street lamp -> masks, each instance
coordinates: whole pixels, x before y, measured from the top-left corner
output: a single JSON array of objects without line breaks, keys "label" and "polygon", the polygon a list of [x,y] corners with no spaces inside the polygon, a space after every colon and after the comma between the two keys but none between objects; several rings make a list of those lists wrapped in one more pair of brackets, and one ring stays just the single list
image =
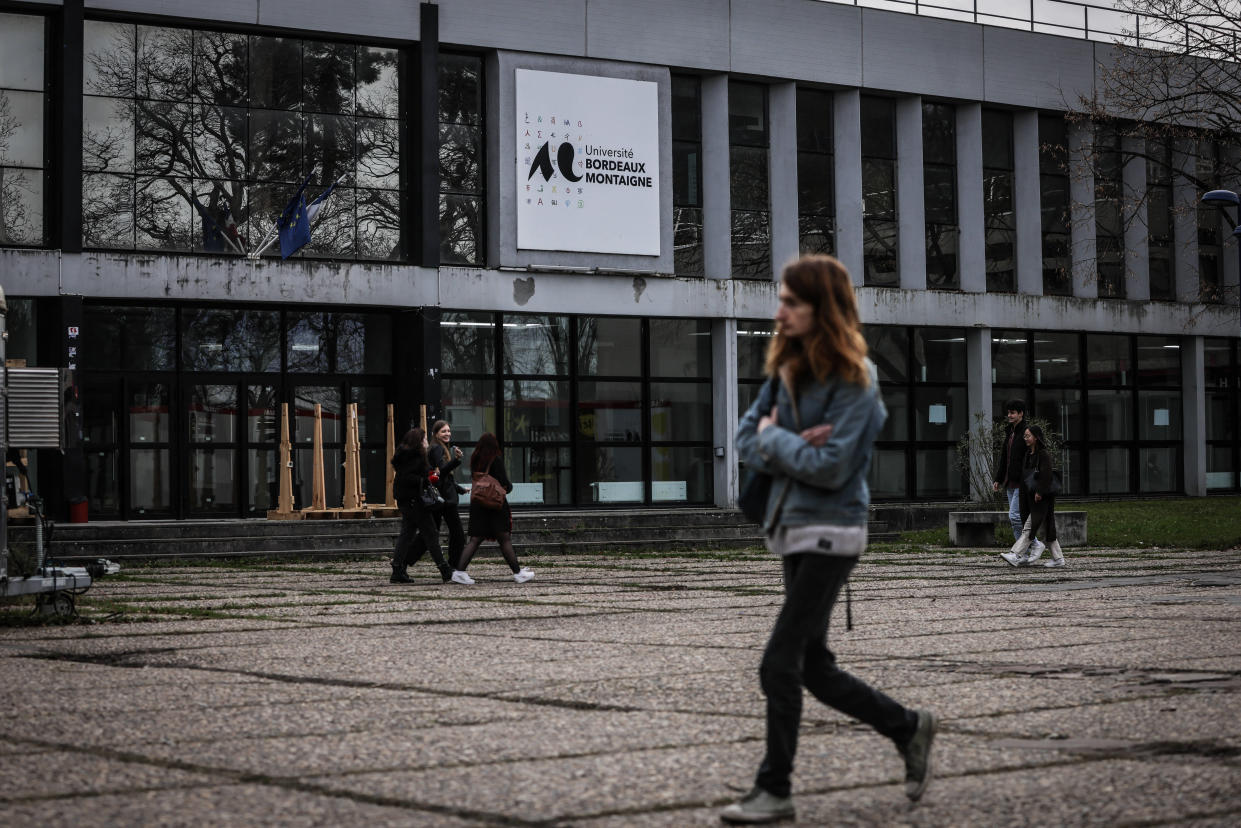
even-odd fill
[{"label": "street lamp", "polygon": [[[1234,225],[1232,235],[1238,239],[1239,270],[1241,270],[1241,196],[1230,190],[1217,189],[1205,193],[1201,199],[1202,204],[1212,205],[1218,208],[1228,222]],[[1236,217],[1229,211],[1229,207],[1237,208]]]}]

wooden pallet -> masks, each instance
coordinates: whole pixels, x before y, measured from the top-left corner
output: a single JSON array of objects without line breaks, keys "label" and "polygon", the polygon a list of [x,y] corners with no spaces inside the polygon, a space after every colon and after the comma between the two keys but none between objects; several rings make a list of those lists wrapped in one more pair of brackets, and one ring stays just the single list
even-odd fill
[{"label": "wooden pallet", "polygon": [[328,508],[326,509],[302,509],[302,518],[308,520],[333,520],[356,519],[368,519],[372,516],[369,508],[350,509],[338,508]]},{"label": "wooden pallet", "polygon": [[268,510],[266,516],[268,520],[299,520],[303,519],[303,513],[300,511],[290,511]]}]

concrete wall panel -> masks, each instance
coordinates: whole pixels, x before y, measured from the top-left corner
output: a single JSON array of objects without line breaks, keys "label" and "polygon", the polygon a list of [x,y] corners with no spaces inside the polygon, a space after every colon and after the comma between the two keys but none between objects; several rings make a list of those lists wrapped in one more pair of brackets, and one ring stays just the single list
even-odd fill
[{"label": "concrete wall panel", "polygon": [[259,0],[219,0],[219,2],[195,4],[191,12],[186,3],[175,0],[85,0],[84,7],[87,14],[93,11],[103,11],[179,17],[191,16],[195,19],[254,25],[259,22]]},{"label": "concrete wall panel", "polygon": [[[586,52],[586,0],[508,0],[499,4],[493,0],[440,0],[440,42],[445,45],[454,44],[566,55],[584,56]],[[416,3],[410,2],[413,13],[417,14]]]},{"label": "concrete wall panel", "polygon": [[1094,87],[1094,44],[1081,40],[992,27],[981,28],[984,43],[983,78],[985,82],[982,99],[987,102],[1037,108],[1060,109],[1077,104],[1081,96],[1089,97]]},{"label": "concrete wall panel", "polygon": [[869,89],[880,89],[952,98],[981,99],[983,94],[983,28],[977,25],[933,19],[901,13],[865,10],[862,15],[862,84]]},{"label": "concrete wall panel", "polygon": [[732,0],[730,21],[731,71],[848,86],[859,86],[862,82],[862,47],[861,10],[854,7],[803,0]]},{"label": "concrete wall panel", "polygon": [[260,25],[299,29],[303,28],[337,34],[379,37],[415,41],[419,36],[419,5],[405,0],[369,0],[365,3],[351,3],[338,0],[258,0],[259,21]]},{"label": "concrete wall panel", "polygon": [[679,0],[673,4],[666,0],[588,0],[586,50],[590,57],[652,63],[680,67],[725,71],[729,68],[729,0]]}]

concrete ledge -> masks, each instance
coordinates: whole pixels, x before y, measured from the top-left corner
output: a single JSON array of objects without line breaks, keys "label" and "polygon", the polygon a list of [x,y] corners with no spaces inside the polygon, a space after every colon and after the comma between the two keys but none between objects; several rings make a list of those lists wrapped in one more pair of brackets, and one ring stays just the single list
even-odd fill
[{"label": "concrete ledge", "polygon": [[[995,546],[995,526],[1009,527],[1008,513],[1004,511],[955,511],[948,514],[949,539],[952,546],[971,547]],[[1058,539],[1062,547],[1083,546],[1087,544],[1087,513],[1083,511],[1055,511],[1055,517]]]}]

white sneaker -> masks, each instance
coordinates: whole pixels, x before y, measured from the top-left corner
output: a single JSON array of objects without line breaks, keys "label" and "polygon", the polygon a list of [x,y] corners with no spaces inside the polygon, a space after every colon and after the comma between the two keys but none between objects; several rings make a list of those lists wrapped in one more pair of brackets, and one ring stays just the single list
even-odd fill
[{"label": "white sneaker", "polygon": [[458,584],[467,585],[471,585],[475,584],[475,580],[464,571],[458,570],[453,570],[451,577],[451,581]]},{"label": "white sneaker", "polygon": [[534,572],[530,569],[526,567],[522,567],[513,577],[515,582],[520,583],[528,582],[534,578]]},{"label": "white sneaker", "polygon": [[1063,557],[1058,559],[1053,559],[1043,564],[1044,567],[1049,568],[1062,567],[1066,565],[1065,559]]},{"label": "white sneaker", "polygon": [[1043,555],[1047,548],[1043,542],[1035,540],[1032,545],[1028,554],[1028,563],[1031,564],[1038,560]]},{"label": "white sneaker", "polygon": [[1013,566],[1016,567],[1023,565],[1024,557],[1017,553],[1011,552],[1000,553],[1000,557]]}]

